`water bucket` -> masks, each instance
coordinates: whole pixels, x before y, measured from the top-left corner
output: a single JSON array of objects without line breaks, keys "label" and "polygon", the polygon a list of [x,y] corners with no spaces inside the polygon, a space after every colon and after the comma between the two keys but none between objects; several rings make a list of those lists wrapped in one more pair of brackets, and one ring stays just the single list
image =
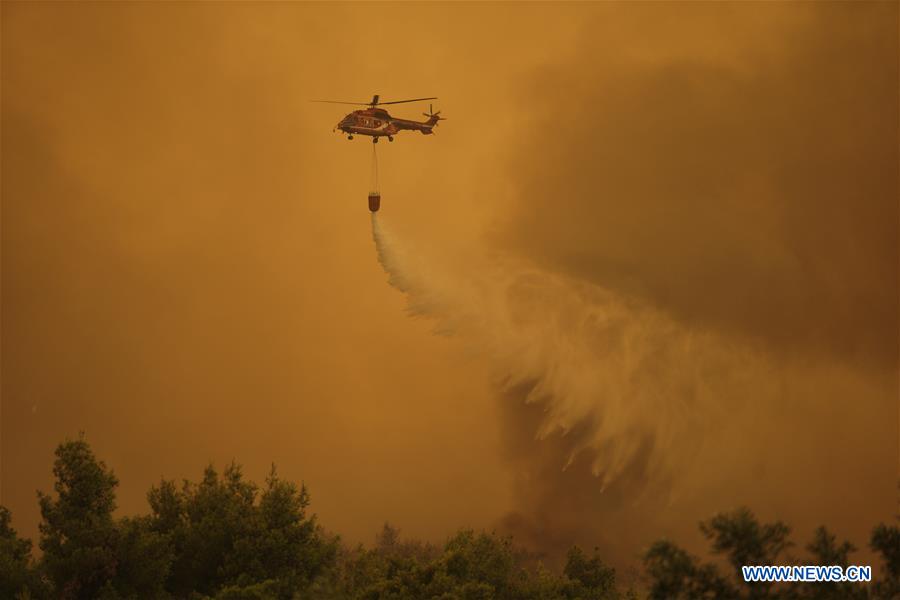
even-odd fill
[{"label": "water bucket", "polygon": [[368,204],[370,212],[377,212],[380,207],[380,199],[381,201],[380,193],[374,192],[370,192],[368,196]]}]

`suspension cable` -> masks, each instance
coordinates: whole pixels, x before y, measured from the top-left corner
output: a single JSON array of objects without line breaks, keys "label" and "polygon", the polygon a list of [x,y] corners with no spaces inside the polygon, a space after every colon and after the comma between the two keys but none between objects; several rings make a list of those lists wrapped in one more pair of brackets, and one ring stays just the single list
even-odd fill
[{"label": "suspension cable", "polygon": [[379,177],[378,168],[377,149],[377,145],[373,143],[372,146],[373,150],[372,159],[372,192],[379,193]]}]

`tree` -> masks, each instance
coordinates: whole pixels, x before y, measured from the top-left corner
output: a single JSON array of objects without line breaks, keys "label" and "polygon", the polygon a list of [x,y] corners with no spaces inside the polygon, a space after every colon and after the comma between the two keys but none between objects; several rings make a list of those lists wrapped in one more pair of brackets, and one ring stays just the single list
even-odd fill
[{"label": "tree", "polygon": [[[830,533],[823,525],[815,530],[813,540],[805,547],[811,555],[811,560],[809,564],[827,566],[838,565],[845,568],[850,564],[849,555],[857,549],[846,540],[839,544],[835,535]],[[793,590],[798,597],[819,600],[864,600],[868,595],[865,587],[856,582],[809,582],[795,585]]]},{"label": "tree", "polygon": [[309,503],[309,495],[305,486],[298,487],[293,483],[279,478],[273,465],[258,503],[251,518],[249,534],[235,540],[233,553],[226,557],[222,570],[227,580],[238,585],[243,585],[270,580],[277,582],[282,597],[290,597],[292,590],[304,589],[333,561],[334,548],[323,542],[319,535],[314,517],[307,517],[306,510]]},{"label": "tree", "polygon": [[572,583],[568,597],[579,598],[586,600],[601,600],[607,598],[615,597],[616,593],[615,582],[615,570],[604,565],[595,549],[593,556],[589,558],[578,546],[574,546],[568,551],[566,564],[563,573]]},{"label": "tree", "polygon": [[11,512],[6,508],[0,505],[0,598],[10,598],[43,596],[45,592],[42,583],[33,567],[31,552],[32,544],[30,540],[19,538],[16,532],[11,525]]},{"label": "tree", "polygon": [[780,520],[769,524],[761,524],[748,508],[739,508],[729,513],[720,513],[708,521],[700,524],[700,529],[712,543],[712,552],[719,554],[724,554],[734,570],[735,578],[745,586],[748,599],[766,598],[770,596],[771,582],[744,583],[741,567],[745,565],[775,565],[779,556],[791,543],[788,539],[790,528]]},{"label": "tree", "polygon": [[[616,588],[615,571],[603,563],[596,548],[590,555],[576,546],[569,550],[562,574],[552,572],[515,547],[511,538],[463,529],[439,546],[401,538],[399,531],[386,522],[372,549],[340,547],[338,537],[326,535],[308,510],[310,500],[307,488],[279,478],[274,465],[261,488],[244,478],[240,465],[232,462],[221,474],[208,465],[199,483],[163,481],[148,492],[151,515],[114,519],[116,476],[97,458],[83,438],[58,445],[54,466],[54,495],[38,493],[41,511],[40,544],[44,556],[36,564],[31,557],[31,543],[17,536],[8,510],[0,506],[0,597],[21,600],[43,598],[116,600],[178,598],[198,600],[290,600],[295,598],[393,600],[424,598],[440,600],[612,600],[636,597],[632,590],[623,596]],[[881,524],[874,529],[869,545],[884,558],[882,576],[871,587],[852,582],[777,584],[744,582],[741,566],[787,564],[790,528],[782,522],[762,523],[746,508],[713,516],[699,525],[714,553],[723,557],[728,570],[704,562],[665,539],[652,545],[644,557],[651,600],[751,600],[774,597],[783,600],[900,600],[900,527]],[[803,564],[849,566],[854,547],[820,526],[805,548],[810,555]]]},{"label": "tree", "polygon": [[745,565],[776,565],[780,555],[792,544],[789,540],[790,528],[781,521],[766,524],[760,523],[748,508],[740,508],[731,512],[718,514],[698,526],[711,544],[713,553],[723,555],[731,566],[733,574],[731,578],[722,577],[714,564],[703,564],[671,542],[663,541],[655,543],[645,555],[644,562],[651,581],[650,597],[654,599],[722,598],[745,599],[775,598],[779,596],[768,582],[756,582],[748,583],[744,581],[741,567]]},{"label": "tree", "polygon": [[770,524],[761,524],[749,509],[742,507],[728,513],[719,513],[708,521],[700,523],[700,529],[712,543],[712,551],[726,556],[734,569],[739,574],[742,565],[762,565],[775,564],[778,557],[791,543],[788,539],[790,528],[780,520]]},{"label": "tree", "polygon": [[720,575],[714,565],[701,565],[697,559],[669,541],[662,540],[653,544],[644,557],[644,565],[651,582],[649,597],[653,600],[691,600],[729,598],[739,598],[738,592],[733,585]]},{"label": "tree", "polygon": [[64,442],[57,447],[53,471],[56,481],[54,485],[57,498],[38,492],[42,521],[40,525],[40,546],[43,551],[42,568],[54,586],[56,595],[65,599],[86,599],[95,598],[116,573],[116,532],[112,514],[115,507],[115,488],[119,481],[103,462],[98,461],[86,441],[81,437],[77,440]]},{"label": "tree", "polygon": [[714,565],[703,564],[669,541],[656,542],[645,555],[644,562],[651,580],[651,598],[742,598],[753,599],[775,597],[771,592],[772,584],[767,582],[744,583],[741,567],[745,565],[774,565],[784,550],[792,544],[789,540],[790,528],[780,521],[762,525],[747,508],[740,508],[729,513],[721,513],[700,524],[700,529],[711,543],[713,553],[724,555],[733,570],[733,583],[722,577]]},{"label": "tree", "polygon": [[126,598],[160,598],[166,595],[164,584],[168,576],[174,556],[167,537],[152,530],[149,517],[144,516],[131,518],[127,517],[116,522],[116,570],[110,584],[119,596]]},{"label": "tree", "polygon": [[883,524],[879,524],[873,531],[870,541],[871,548],[880,553],[884,561],[882,580],[875,583],[873,591],[874,598],[881,600],[900,600],[900,527]]},{"label": "tree", "polygon": [[440,562],[441,573],[456,581],[458,585],[471,587],[470,595],[480,588],[492,592],[488,597],[502,598],[511,596],[511,592],[515,589],[515,566],[511,539],[491,534],[482,533],[478,534],[471,530],[463,530],[453,537],[446,544],[443,557]]},{"label": "tree", "polygon": [[386,558],[395,558],[414,559],[424,563],[437,559],[441,554],[441,549],[433,544],[413,539],[401,539],[400,530],[386,521],[380,532],[376,534],[374,550],[377,555]]},{"label": "tree", "polygon": [[[704,565],[671,542],[658,540],[644,556],[644,565],[650,581],[650,598],[654,600],[670,599],[674,600],[726,598],[733,599],[780,598],[786,600],[900,600],[900,528],[880,524],[873,532],[870,546],[884,557],[884,575],[870,587],[856,582],[816,582],[779,585],[744,582],[740,567],[744,565],[775,565],[788,562],[780,556],[791,543],[787,538],[790,530],[783,522],[760,524],[748,509],[740,509],[730,513],[723,513],[699,526],[711,543],[713,552],[725,555],[736,573],[732,581],[722,577],[714,565]],[[850,554],[856,550],[848,541],[841,542],[824,527],[818,527],[806,549],[811,555],[804,564],[847,567],[850,563]]]},{"label": "tree", "polygon": [[413,541],[400,541],[397,530],[387,525],[376,538],[376,547],[371,550],[358,549],[350,554],[349,559],[337,563],[346,573],[332,579],[334,586],[322,597],[352,597],[376,600],[419,598],[466,599],[481,599],[525,598],[521,590],[524,571],[515,565],[511,539],[465,529],[449,539],[439,554],[433,546]]},{"label": "tree", "polygon": [[212,596],[219,594],[273,594],[279,598],[291,598],[296,591],[304,589],[335,561],[336,544],[324,538],[313,516],[305,514],[310,500],[306,488],[278,478],[274,465],[261,494],[255,484],[244,479],[240,465],[232,463],[219,475],[211,465],[207,467],[199,484],[185,482],[180,491],[171,481],[163,481],[148,493],[151,510],[149,529],[169,539],[174,559],[165,587],[168,592],[178,597],[195,593]]}]

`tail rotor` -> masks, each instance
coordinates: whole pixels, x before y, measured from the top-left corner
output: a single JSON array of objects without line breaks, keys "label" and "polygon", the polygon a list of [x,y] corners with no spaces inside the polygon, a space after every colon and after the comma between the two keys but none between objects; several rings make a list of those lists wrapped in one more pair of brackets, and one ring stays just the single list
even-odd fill
[{"label": "tail rotor", "polygon": [[440,120],[445,120],[445,118],[440,116],[441,111],[433,112],[433,108],[431,104],[429,104],[429,111],[422,114],[428,118],[427,124],[429,127],[428,131],[423,131],[423,133],[434,133],[433,130]]},{"label": "tail rotor", "polygon": [[439,116],[441,111],[433,112],[432,104],[429,104],[429,112],[422,114],[430,119],[435,119],[436,121],[447,120],[443,117]]}]

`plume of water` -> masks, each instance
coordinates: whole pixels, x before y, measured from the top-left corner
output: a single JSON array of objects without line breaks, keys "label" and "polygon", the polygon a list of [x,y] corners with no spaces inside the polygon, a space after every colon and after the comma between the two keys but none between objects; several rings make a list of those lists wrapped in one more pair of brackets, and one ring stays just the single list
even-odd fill
[{"label": "plume of water", "polygon": [[499,385],[509,389],[526,387],[525,402],[541,404],[544,418],[535,434],[538,440],[554,435],[569,436],[568,455],[559,468],[564,468],[584,452],[590,456],[592,471],[606,486],[639,459],[648,478],[665,478],[680,465],[688,464],[717,420],[752,401],[752,395],[769,393],[758,382],[767,381],[767,365],[757,354],[707,332],[686,329],[664,313],[606,289],[510,259],[497,259],[459,269],[424,256],[401,243],[373,212],[372,229],[378,258],[389,278],[389,283],[407,296],[409,313],[434,319],[438,331],[460,337],[473,351],[491,362]]}]

